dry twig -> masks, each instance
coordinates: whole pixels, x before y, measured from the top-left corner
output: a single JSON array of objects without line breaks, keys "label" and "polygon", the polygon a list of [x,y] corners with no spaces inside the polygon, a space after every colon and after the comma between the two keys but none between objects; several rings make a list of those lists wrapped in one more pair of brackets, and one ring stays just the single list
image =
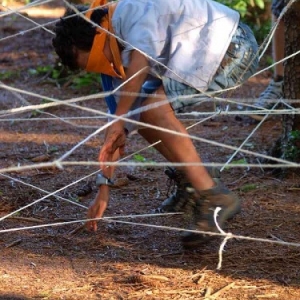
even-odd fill
[{"label": "dry twig", "polygon": [[39,223],[43,223],[44,221],[40,219],[29,217],[30,218],[24,217],[11,216],[11,217],[6,218],[9,219],[18,220],[22,221],[31,222]]},{"label": "dry twig", "polygon": [[221,295],[219,294],[221,294],[227,290],[233,287],[236,284],[233,282],[229,284],[219,290],[213,294],[209,296],[209,299],[215,299]]},{"label": "dry twig", "polygon": [[5,248],[9,248],[17,245],[21,243],[22,241],[22,239],[18,239],[14,241],[6,245],[5,244]]}]

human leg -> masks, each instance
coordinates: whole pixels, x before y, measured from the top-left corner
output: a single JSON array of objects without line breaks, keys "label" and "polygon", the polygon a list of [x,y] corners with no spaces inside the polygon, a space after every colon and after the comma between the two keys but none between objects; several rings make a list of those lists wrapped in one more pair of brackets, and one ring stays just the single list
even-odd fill
[{"label": "human leg", "polygon": [[[277,28],[276,28],[272,42],[273,56],[274,62],[278,62],[284,58],[285,37],[284,35],[285,29],[284,23],[282,18],[278,24]],[[275,81],[279,81],[283,79],[284,73],[284,67],[282,61],[281,63],[277,63],[274,67],[274,76],[273,76]],[[273,23],[277,22],[277,18],[273,15]]]},{"label": "human leg", "polygon": [[[285,29],[283,19],[281,18],[276,28],[272,41],[272,52],[273,60],[275,63],[273,76],[269,83],[267,87],[259,96],[256,102],[254,103],[258,108],[271,109],[274,105],[279,99],[283,98],[283,83],[284,69],[283,62],[280,62],[284,57],[285,38],[284,33]],[[275,24],[278,20],[278,18],[284,6],[284,0],[274,0],[272,3],[272,23]],[[252,118],[259,121],[263,119],[264,115],[262,113],[257,115],[251,115]]]},{"label": "human leg", "polygon": [[[161,141],[160,145],[157,148],[161,153],[164,156],[171,162],[177,162],[189,164],[194,163],[198,165],[187,166],[183,166],[182,169],[186,174],[191,183],[196,189],[203,190],[210,188],[215,184],[204,167],[200,165],[202,162],[191,140],[188,136],[181,136],[184,135],[188,135],[186,129],[176,117],[173,110],[169,104],[165,104],[141,113],[141,119],[143,122],[169,130],[177,132],[182,135],[177,135],[164,131],[148,129],[152,134],[156,136],[156,139]],[[149,98],[144,103],[144,105],[153,104],[158,102],[157,97],[152,97],[149,94]],[[165,95],[162,87],[160,87],[155,94]],[[165,149],[168,152],[164,152]]]},{"label": "human leg", "polygon": [[199,246],[208,241],[212,236],[204,232],[215,232],[219,233],[219,230],[215,223],[215,212],[218,207],[220,209],[217,215],[216,220],[220,228],[224,229],[225,222],[235,216],[241,209],[241,202],[239,198],[219,181],[218,180],[213,188],[203,191],[199,191],[195,190],[190,196],[191,199],[197,199],[196,203],[193,223],[194,223],[191,229],[201,231],[201,234],[187,231],[182,234],[182,243],[185,248],[193,248]]},{"label": "human leg", "polygon": [[[255,106],[266,109],[270,109],[274,106],[275,102],[282,98],[283,98],[283,80],[284,70],[283,63],[281,62],[274,65],[274,72],[273,77],[270,82],[266,89],[261,93],[258,99],[255,103]],[[284,58],[284,25],[282,20],[278,23],[278,27],[276,28],[272,42],[273,54],[273,58],[274,62],[278,62]],[[252,118],[258,120],[262,120],[264,116],[260,114],[258,115],[251,115]],[[273,17],[275,20],[277,18]]]},{"label": "human leg", "polygon": [[[285,6],[285,1],[283,0],[272,0],[272,4],[271,8],[272,12],[272,23],[274,24],[277,22],[279,22],[273,36],[272,44],[273,58],[274,62],[278,62],[284,58],[285,38],[285,27],[284,23],[283,18],[279,18]],[[277,63],[274,67],[274,78],[276,82],[280,80],[280,78],[276,79],[281,76],[283,80],[284,72],[284,67],[282,61],[281,63]]]},{"label": "human leg", "polygon": [[[187,189],[193,187],[183,171],[179,168],[167,167],[165,173],[169,178],[169,180],[175,183],[176,187],[175,192],[162,202],[162,203],[157,209],[158,212],[175,212],[184,211],[188,203],[189,196],[187,193]],[[153,144],[157,151],[161,153],[169,162],[175,161],[171,154],[168,150],[161,142],[157,140],[157,135],[155,131],[147,128],[139,129],[139,134],[146,140],[151,144]],[[220,172],[218,168],[212,167],[206,167],[207,171],[214,181],[220,180]]]},{"label": "human leg", "polygon": [[[226,220],[240,211],[240,201],[235,195],[220,184],[215,182],[208,173],[206,168],[200,165],[191,165],[190,163],[201,164],[202,162],[190,138],[176,135],[161,131],[148,128],[148,132],[150,132],[152,137],[156,136],[156,139],[161,141],[161,147],[157,148],[169,161],[174,162],[190,164],[181,168],[182,171],[192,186],[184,195],[189,203],[194,207],[196,214],[194,228],[201,231],[216,231],[218,230],[213,220],[213,211],[218,205],[222,208],[219,222],[222,227]],[[142,121],[149,124],[161,127],[165,129],[172,130],[182,134],[187,134],[186,129],[176,117],[169,104],[165,104],[156,108],[146,111],[141,114]],[[207,235],[199,234],[186,233],[183,238],[183,245],[188,247],[195,246],[207,241]],[[150,104],[157,103],[157,97],[150,97],[145,101],[145,105]],[[164,92],[161,87],[157,92],[164,96]],[[163,149],[168,149],[165,153]]]},{"label": "human leg", "polygon": [[[174,182],[176,186],[176,190],[166,199],[165,199],[157,209],[158,212],[177,212],[181,211],[184,212],[188,203],[189,195],[186,194],[186,191],[192,188],[192,186],[189,181],[181,170],[174,168],[169,167],[165,170],[165,174],[169,177],[170,185]],[[207,171],[212,178],[214,182],[220,181],[221,174],[219,169],[214,167],[206,167]]]},{"label": "human leg", "polygon": [[[219,68],[206,93],[201,94],[196,90],[191,87],[168,78],[163,78],[163,84],[169,98],[173,100],[171,104],[174,110],[178,112],[184,111],[187,107],[199,105],[205,101],[211,101],[214,99],[209,97],[209,95],[213,96],[221,93],[223,89],[234,86],[246,80],[255,72],[258,63],[257,50],[257,44],[251,31],[245,24],[240,24],[232,40],[232,42]],[[188,180],[180,170],[176,170],[176,172],[169,172],[169,175],[173,176],[177,187],[176,192],[166,199],[159,208],[159,210],[168,211],[178,211],[183,209],[182,202],[181,200],[185,194],[186,187],[190,187],[191,185]],[[215,180],[219,180],[220,174],[216,168],[206,169]]]}]

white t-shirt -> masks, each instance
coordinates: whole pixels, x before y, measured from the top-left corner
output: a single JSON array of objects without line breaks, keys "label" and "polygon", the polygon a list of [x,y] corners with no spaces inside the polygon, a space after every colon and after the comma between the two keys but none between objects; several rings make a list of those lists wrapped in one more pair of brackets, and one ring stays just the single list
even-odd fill
[{"label": "white t-shirt", "polygon": [[[125,41],[122,56],[123,65],[128,67],[130,50],[137,49],[148,55],[151,59],[149,61],[152,68],[152,73],[161,76],[165,76],[187,84],[199,90],[205,91],[217,70],[225,54],[238,25],[240,16],[237,12],[217,2],[209,0],[119,0],[112,19],[112,23],[115,33],[120,39]],[[166,70],[162,65],[168,66]]]}]

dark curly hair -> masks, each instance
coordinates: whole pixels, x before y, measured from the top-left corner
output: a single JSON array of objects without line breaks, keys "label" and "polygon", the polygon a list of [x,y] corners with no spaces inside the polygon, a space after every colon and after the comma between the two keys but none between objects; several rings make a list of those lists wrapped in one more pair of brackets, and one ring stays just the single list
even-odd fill
[{"label": "dark curly hair", "polygon": [[[52,40],[52,44],[58,56],[60,57],[62,64],[68,67],[72,70],[78,69],[77,56],[77,50],[90,51],[92,47],[93,42],[96,32],[96,27],[92,24],[86,21],[81,15],[77,15],[74,9],[68,8],[65,13],[63,17],[55,24],[54,32],[55,36]],[[101,24],[102,19],[107,13],[107,9],[98,9],[93,11],[91,18],[92,21],[97,24]],[[88,10],[88,6],[82,5],[78,5],[74,7],[76,7],[78,11],[84,13]]]}]

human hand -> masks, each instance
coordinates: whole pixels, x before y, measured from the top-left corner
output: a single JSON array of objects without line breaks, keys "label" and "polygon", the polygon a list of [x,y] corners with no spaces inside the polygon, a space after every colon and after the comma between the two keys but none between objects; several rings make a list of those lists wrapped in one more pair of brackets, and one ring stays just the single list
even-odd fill
[{"label": "human hand", "polygon": [[[108,191],[107,192],[100,188],[95,199],[91,204],[89,208],[87,213],[87,217],[88,219],[101,218],[103,215],[105,210],[106,210],[108,203],[109,196],[108,195]],[[92,221],[87,221],[86,225],[87,230],[92,231],[97,231],[97,220],[90,220]],[[108,187],[104,187],[106,188],[108,189]]]},{"label": "human hand", "polygon": [[[113,156],[116,150],[119,150],[119,154],[122,155],[124,154],[124,149],[125,145],[126,135],[122,122],[118,121],[118,122],[112,124],[108,129],[106,133],[106,136],[105,141],[101,149],[99,154],[99,158],[98,158],[100,163],[110,162],[113,161]],[[102,169],[105,170],[104,166]]]}]

